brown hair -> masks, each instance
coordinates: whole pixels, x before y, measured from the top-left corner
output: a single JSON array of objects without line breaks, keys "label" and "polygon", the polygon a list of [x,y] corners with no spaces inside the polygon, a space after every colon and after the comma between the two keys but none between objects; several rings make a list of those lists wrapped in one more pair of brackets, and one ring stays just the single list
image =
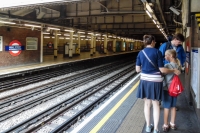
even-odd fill
[{"label": "brown hair", "polygon": [[144,34],[143,39],[145,45],[149,45],[153,42],[151,41],[155,41],[155,37],[152,35],[145,35]]},{"label": "brown hair", "polygon": [[177,57],[177,54],[175,50],[173,49],[170,49],[166,50],[166,54],[167,53],[172,55],[172,59],[173,57],[178,65],[178,69],[181,70],[181,65],[180,61]]},{"label": "brown hair", "polygon": [[176,39],[182,42],[184,42],[185,41],[185,37],[182,35],[184,34],[178,33],[173,36],[172,40]]}]

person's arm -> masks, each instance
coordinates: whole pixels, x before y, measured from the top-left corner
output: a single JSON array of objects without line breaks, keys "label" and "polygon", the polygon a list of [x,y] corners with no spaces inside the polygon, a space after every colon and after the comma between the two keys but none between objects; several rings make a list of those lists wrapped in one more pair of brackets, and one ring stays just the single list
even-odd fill
[{"label": "person's arm", "polygon": [[163,67],[158,69],[160,70],[160,71],[165,74],[172,73],[177,74],[175,75],[180,75],[181,72],[177,69],[170,69]]},{"label": "person's arm", "polygon": [[141,67],[136,65],[136,71],[137,73],[141,72]]}]

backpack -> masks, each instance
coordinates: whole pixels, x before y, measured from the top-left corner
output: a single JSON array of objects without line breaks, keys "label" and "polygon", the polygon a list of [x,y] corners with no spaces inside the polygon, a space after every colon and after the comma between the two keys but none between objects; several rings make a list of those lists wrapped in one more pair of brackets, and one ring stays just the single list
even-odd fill
[{"label": "backpack", "polygon": [[171,83],[169,87],[168,92],[170,96],[176,97],[183,92],[184,89],[182,84],[178,76],[176,75],[174,75]]}]

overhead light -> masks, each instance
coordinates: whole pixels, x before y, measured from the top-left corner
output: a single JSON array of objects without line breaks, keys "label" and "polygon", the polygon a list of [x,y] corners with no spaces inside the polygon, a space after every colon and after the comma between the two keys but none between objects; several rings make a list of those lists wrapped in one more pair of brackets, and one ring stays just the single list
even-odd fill
[{"label": "overhead light", "polygon": [[84,32],[79,31],[76,33],[85,34],[85,32]]},{"label": "overhead light", "polygon": [[[57,33],[57,35],[62,35],[61,34],[61,33]],[[56,35],[55,33],[52,35]]]},{"label": "overhead light", "polygon": [[45,32],[42,33],[45,34],[49,34],[51,33]]},{"label": "overhead light", "polygon": [[32,27],[36,27],[41,28],[41,26],[37,25],[28,24],[24,24],[24,26]]},{"label": "overhead light", "polygon": [[48,36],[44,36],[44,38],[51,38]]},{"label": "overhead light", "polygon": [[89,33],[87,34],[93,35],[93,33]]},{"label": "overhead light", "polygon": [[171,6],[169,9],[175,13],[177,15],[181,14],[180,13],[177,9]]},{"label": "overhead light", "polygon": [[68,34],[64,34],[64,36],[71,36]]},{"label": "overhead light", "polygon": [[148,10],[146,10],[146,12],[151,19],[152,17],[152,16]]},{"label": "overhead light", "polygon": [[48,29],[55,30],[61,30],[58,28],[48,27]]},{"label": "overhead light", "polygon": [[156,24],[156,21],[153,19],[154,24]]},{"label": "overhead light", "polygon": [[6,21],[1,21],[0,19],[0,23],[11,24],[15,24],[17,23]]},{"label": "overhead light", "polygon": [[14,0],[16,1],[11,0],[7,0],[5,1],[1,1],[0,9],[1,8],[15,7],[19,6],[34,5],[40,5],[44,3],[56,3],[57,1],[57,3],[61,1],[62,0]]},{"label": "overhead light", "polygon": [[68,29],[64,30],[64,31],[71,32],[75,32],[72,30],[66,30]]},{"label": "overhead light", "polygon": [[161,26],[157,25],[158,28],[161,28],[159,27]]}]

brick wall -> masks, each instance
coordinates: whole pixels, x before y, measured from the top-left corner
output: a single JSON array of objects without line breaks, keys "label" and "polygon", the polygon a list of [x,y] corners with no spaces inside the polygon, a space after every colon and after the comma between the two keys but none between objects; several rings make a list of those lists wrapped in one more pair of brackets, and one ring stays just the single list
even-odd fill
[{"label": "brick wall", "polygon": [[[33,30],[29,29],[22,28],[10,27],[1,26],[0,29],[0,36],[3,36],[3,47],[1,52],[0,50],[0,68],[5,67],[21,65],[33,63],[39,63],[40,59],[40,31]],[[12,56],[8,51],[5,51],[5,46],[8,46],[11,41],[13,41],[14,40],[18,40],[25,48],[25,50],[22,51],[20,55],[16,56]],[[26,41],[26,37],[34,37],[38,38],[38,50],[26,50]]]}]

